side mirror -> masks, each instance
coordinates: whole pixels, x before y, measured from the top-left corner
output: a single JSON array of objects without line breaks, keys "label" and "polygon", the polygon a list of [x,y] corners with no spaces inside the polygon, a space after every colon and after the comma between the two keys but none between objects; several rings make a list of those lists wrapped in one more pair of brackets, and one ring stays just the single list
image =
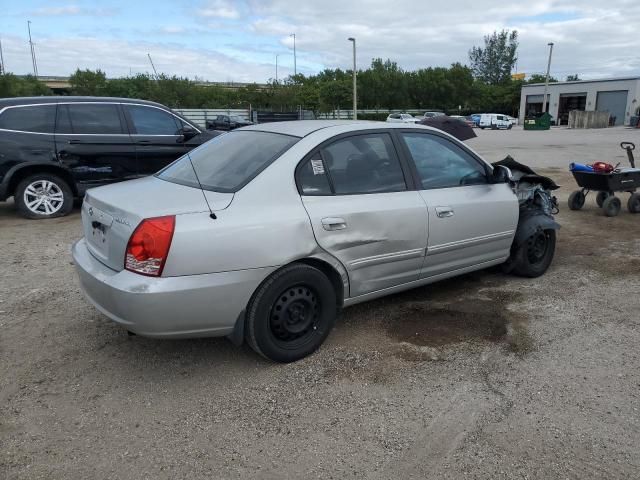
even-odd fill
[{"label": "side mirror", "polygon": [[509,183],[513,181],[512,171],[508,167],[501,165],[496,165],[493,170],[493,182],[497,184],[500,183]]},{"label": "side mirror", "polygon": [[194,128],[188,125],[184,125],[180,132],[184,138],[185,141],[190,139],[196,136],[198,133]]}]

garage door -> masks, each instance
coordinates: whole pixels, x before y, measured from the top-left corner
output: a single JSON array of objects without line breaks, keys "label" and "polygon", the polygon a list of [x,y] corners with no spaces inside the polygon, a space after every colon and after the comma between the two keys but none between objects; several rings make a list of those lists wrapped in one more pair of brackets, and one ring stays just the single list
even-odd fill
[{"label": "garage door", "polygon": [[620,125],[624,124],[628,94],[627,89],[622,91],[614,91],[598,92],[597,95],[596,110],[601,111],[608,111],[610,115],[616,117],[615,125]]}]

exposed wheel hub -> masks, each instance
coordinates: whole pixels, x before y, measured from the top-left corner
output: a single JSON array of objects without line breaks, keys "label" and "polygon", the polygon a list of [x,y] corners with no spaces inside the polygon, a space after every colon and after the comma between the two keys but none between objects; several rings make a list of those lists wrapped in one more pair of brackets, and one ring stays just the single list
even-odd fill
[{"label": "exposed wheel hub", "polygon": [[302,336],[315,329],[315,321],[318,315],[318,300],[316,294],[308,287],[303,285],[299,285],[282,292],[275,303],[271,313],[270,322],[272,331],[275,337],[281,340],[287,341],[294,340]]},{"label": "exposed wheel hub", "polygon": [[539,231],[530,238],[528,242],[528,254],[530,262],[535,263],[539,262],[544,259],[547,251],[548,245],[548,239],[546,233],[543,231]]}]

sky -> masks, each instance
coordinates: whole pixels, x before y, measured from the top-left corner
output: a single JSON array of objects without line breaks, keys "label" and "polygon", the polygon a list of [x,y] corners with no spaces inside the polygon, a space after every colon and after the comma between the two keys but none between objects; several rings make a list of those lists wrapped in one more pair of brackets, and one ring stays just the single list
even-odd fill
[{"label": "sky", "polygon": [[585,79],[640,75],[640,0],[499,0],[321,0],[104,0],[98,1],[66,0],[0,0],[0,35],[6,70],[18,74],[33,73],[26,24],[30,19],[39,75],[67,76],[77,69],[102,69],[109,78],[151,72],[149,53],[159,73],[220,82],[264,82],[275,77],[276,54],[280,79],[294,72],[293,32],[296,36],[297,72],[309,75],[327,68],[350,68],[352,64],[352,46],[347,37],[357,38],[357,68],[366,68],[374,57],[391,58],[406,70],[468,62],[468,52],[471,47],[483,44],[483,36],[502,29],[518,29],[519,35],[517,71],[528,74],[545,73],[548,54],[548,42],[554,42],[551,74],[561,80],[574,73]]}]

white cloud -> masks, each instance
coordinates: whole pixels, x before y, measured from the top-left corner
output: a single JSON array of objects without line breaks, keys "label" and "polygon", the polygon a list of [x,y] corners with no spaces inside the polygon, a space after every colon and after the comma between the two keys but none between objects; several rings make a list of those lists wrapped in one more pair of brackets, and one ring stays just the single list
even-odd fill
[{"label": "white cloud", "polygon": [[225,0],[214,0],[207,2],[206,6],[197,11],[198,15],[206,17],[210,17],[226,19],[236,19],[240,17],[240,12],[233,2]]},{"label": "white cloud", "polygon": [[83,8],[76,5],[65,5],[67,6],[48,7],[44,7],[36,9],[31,12],[31,15],[40,16],[78,16],[82,15],[91,16],[113,15],[113,11],[109,9],[105,9]]}]

